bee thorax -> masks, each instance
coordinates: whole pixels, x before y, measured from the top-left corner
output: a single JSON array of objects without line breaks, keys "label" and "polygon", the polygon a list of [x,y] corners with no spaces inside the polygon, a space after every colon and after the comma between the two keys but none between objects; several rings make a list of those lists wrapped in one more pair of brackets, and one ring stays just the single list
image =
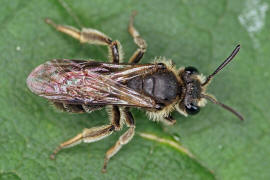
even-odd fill
[{"label": "bee thorax", "polygon": [[145,77],[139,76],[128,81],[127,86],[144,94],[154,97],[157,101],[162,102],[170,102],[174,100],[180,93],[181,95],[181,87],[178,82],[175,76],[172,72],[166,71],[162,71],[164,72],[159,72],[149,75]]}]

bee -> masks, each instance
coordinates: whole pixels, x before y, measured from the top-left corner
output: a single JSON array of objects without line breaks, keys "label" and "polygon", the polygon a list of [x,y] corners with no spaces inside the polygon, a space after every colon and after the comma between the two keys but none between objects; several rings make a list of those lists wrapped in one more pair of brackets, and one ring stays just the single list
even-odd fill
[{"label": "bee", "polygon": [[121,45],[119,41],[114,41],[109,37],[96,29],[86,28],[79,30],[73,27],[57,24],[48,18],[44,21],[57,30],[70,36],[78,40],[82,43],[86,43],[98,45],[106,45],[108,48],[109,58],[109,62],[101,62],[90,60],[54,59],[38,66],[31,72],[27,79],[27,85],[32,92],[51,101],[56,107],[66,112],[79,113],[88,113],[108,106],[110,117],[110,124],[86,129],[74,137],[60,144],[52,153],[51,158],[54,159],[56,155],[61,149],[71,147],[83,142],[88,143],[98,141],[112,134],[113,132],[121,130],[124,124],[129,128],[106,153],[102,171],[106,173],[106,168],[109,161],[121,148],[131,140],[135,133],[135,122],[132,114],[130,108],[137,108],[144,109],[152,120],[164,122],[169,125],[175,124],[176,120],[172,117],[171,112],[175,110],[185,116],[197,114],[208,100],[224,108],[243,120],[243,116],[230,107],[216,100],[215,97],[206,93],[206,89],[213,77],[231,61],[239,51],[241,45],[237,45],[229,57],[210,75],[206,78],[193,67],[187,67],[176,69],[173,63],[165,58],[157,58],[154,63],[144,64],[138,64],[142,58],[146,51],[147,44],[133,25],[135,14],[134,12],[130,19],[128,30],[138,48],[130,58],[128,63],[122,63],[123,57]]}]

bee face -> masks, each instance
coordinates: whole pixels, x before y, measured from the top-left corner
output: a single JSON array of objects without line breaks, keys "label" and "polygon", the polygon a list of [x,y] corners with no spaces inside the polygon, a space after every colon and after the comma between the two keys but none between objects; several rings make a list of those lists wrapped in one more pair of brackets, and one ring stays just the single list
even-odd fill
[{"label": "bee face", "polygon": [[201,94],[203,90],[201,84],[203,83],[201,82],[203,78],[202,75],[200,75],[198,70],[194,67],[189,66],[181,70],[180,69],[179,75],[181,79],[182,79],[184,92],[179,104],[179,108],[187,114],[192,115],[199,113],[200,109],[200,106],[203,106],[203,102],[202,104],[203,98],[201,98]]}]

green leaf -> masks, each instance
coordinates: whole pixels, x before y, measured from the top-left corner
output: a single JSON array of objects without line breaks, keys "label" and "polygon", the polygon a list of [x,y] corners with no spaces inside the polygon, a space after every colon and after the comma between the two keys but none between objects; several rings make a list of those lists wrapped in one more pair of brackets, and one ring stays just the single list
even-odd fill
[{"label": "green leaf", "polygon": [[[172,0],[167,2],[159,0],[136,1],[83,0],[79,1],[49,0],[32,1],[12,0],[2,0],[0,8],[0,112],[0,179],[270,179],[270,135],[269,91],[270,79],[270,50],[270,21],[269,0],[221,0],[217,1],[203,0]],[[241,122],[230,113],[210,103],[198,115],[186,118],[175,113],[177,124],[171,127],[150,121],[142,111],[132,110],[136,121],[136,135],[130,143],[126,145],[110,160],[107,174],[100,173],[105,152],[111,147],[126,128],[99,142],[88,144],[83,144],[61,151],[54,162],[48,158],[50,154],[58,144],[74,136],[85,128],[108,124],[106,110],[97,111],[91,114],[77,114],[60,113],[54,110],[46,100],[31,93],[26,85],[26,78],[35,67],[53,58],[85,59],[96,59],[100,61],[107,61],[107,51],[106,47],[81,44],[77,41],[56,31],[44,22],[44,18],[48,17],[61,24],[67,24],[80,28],[80,26],[95,28],[122,42],[126,62],[137,48],[127,31],[127,27],[132,10],[139,11],[134,24],[148,44],[147,52],[142,62],[150,62],[157,56],[164,56],[174,61],[177,67],[191,65],[197,67],[204,74],[209,75],[228,56],[237,44],[241,43],[241,49],[235,60],[217,75],[208,88],[220,101],[233,107],[244,115],[245,121]],[[155,138],[147,138],[143,133]]]}]

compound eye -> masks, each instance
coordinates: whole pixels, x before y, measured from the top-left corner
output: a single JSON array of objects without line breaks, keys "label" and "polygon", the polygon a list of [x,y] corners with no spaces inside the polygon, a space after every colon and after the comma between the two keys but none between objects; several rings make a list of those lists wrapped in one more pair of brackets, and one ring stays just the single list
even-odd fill
[{"label": "compound eye", "polygon": [[191,104],[186,105],[185,108],[186,108],[186,112],[191,115],[195,115],[196,114],[200,111],[200,107],[195,105],[191,103]]},{"label": "compound eye", "polygon": [[198,74],[199,73],[197,69],[194,67],[190,66],[185,68],[185,72],[191,75],[194,74]]}]

